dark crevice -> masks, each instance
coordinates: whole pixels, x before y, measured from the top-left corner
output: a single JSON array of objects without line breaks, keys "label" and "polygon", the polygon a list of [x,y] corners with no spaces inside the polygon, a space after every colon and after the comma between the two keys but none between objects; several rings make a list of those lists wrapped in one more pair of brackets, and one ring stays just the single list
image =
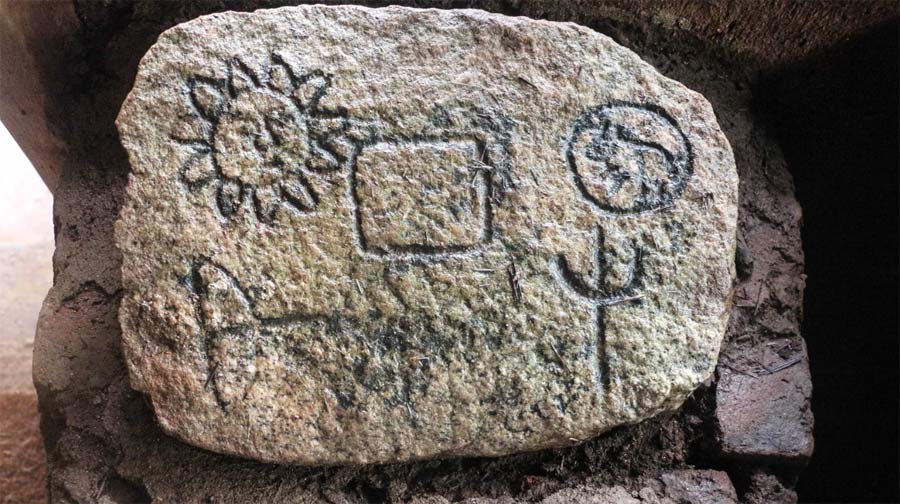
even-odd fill
[{"label": "dark crevice", "polygon": [[807,340],[815,389],[812,406],[816,414],[816,453],[798,485],[802,501],[897,501],[898,445],[898,291],[898,140],[898,97],[899,85],[898,23],[896,17],[863,36],[838,44],[794,65],[767,72],[754,91],[761,114],[771,123],[789,164],[804,213],[803,242],[806,253],[807,293],[805,298],[803,331]]}]

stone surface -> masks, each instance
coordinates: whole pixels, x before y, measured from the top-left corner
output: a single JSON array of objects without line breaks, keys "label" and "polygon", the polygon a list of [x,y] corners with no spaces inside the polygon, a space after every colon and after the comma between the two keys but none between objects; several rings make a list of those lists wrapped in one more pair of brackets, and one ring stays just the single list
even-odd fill
[{"label": "stone surface", "polygon": [[737,211],[737,178],[730,149],[706,99],[658,73],[631,52],[585,28],[463,11],[307,7],[205,17],[168,30],[145,56],[117,123],[133,169],[117,230],[125,291],[119,315],[132,386],[149,394],[162,429],[202,448],[269,461],[310,464],[382,462],[450,455],[495,455],[569,444],[676,407],[713,370],[729,314]]},{"label": "stone surface", "polygon": [[[50,466],[48,491],[53,502],[250,502],[414,502],[423,495],[439,496],[425,502],[535,502],[566,488],[625,484],[634,474],[658,474],[694,463],[735,473],[758,466],[764,472],[780,471],[768,461],[710,459],[713,448],[697,440],[715,440],[715,380],[695,391],[680,411],[618,429],[575,446],[492,458],[459,458],[385,465],[306,468],[258,463],[199,450],[161,432],[144,397],[130,388],[121,349],[121,330],[116,318],[121,298],[121,256],[113,245],[112,229],[121,205],[129,167],[113,121],[133,83],[139,60],[167,27],[224,7],[252,10],[272,2],[199,2],[102,4],[79,0],[69,3],[41,4],[32,24],[50,22],[57,11],[77,9],[76,31],[64,46],[40,38],[45,57],[40,80],[51,116],[23,116],[28,119],[51,121],[71,150],[55,164],[64,174],[55,197],[56,242],[54,286],[44,306],[35,347],[35,379],[39,392],[43,432]],[[736,360],[768,341],[768,330],[752,320],[778,320],[774,315],[798,311],[803,297],[782,288],[758,296],[758,285],[793,277],[802,292],[803,255],[800,251],[799,213],[790,176],[777,143],[752,105],[772,90],[753,81],[755,65],[720,43],[726,38],[706,39],[696,30],[710,26],[709,17],[676,24],[677,16],[641,5],[618,9],[588,2],[550,7],[545,3],[525,0],[513,11],[506,2],[468,2],[488,10],[578,22],[612,36],[669,76],[701,92],[711,103],[734,150],[740,178],[740,227],[752,264],[753,279],[741,277],[727,337]],[[764,23],[760,17],[747,16],[721,24]],[[783,4],[772,3],[770,12],[784,12]],[[65,80],[54,80],[52,69],[66,74]],[[796,16],[782,16],[779,20],[796,22]],[[11,96],[0,92],[0,103]]]},{"label": "stone surface", "polygon": [[723,455],[731,457],[752,457],[789,460],[802,467],[812,454],[814,445],[812,433],[813,421],[809,401],[812,391],[812,386],[808,366],[804,360],[806,353],[804,348],[790,350],[786,359],[773,352],[767,357],[762,357],[755,366],[742,369],[721,366],[717,394],[717,416]]},{"label": "stone surface", "polygon": [[796,492],[777,477],[762,470],[756,470],[751,474],[745,491],[742,496],[742,500],[747,504],[792,504],[798,502],[798,496]]},{"label": "stone surface", "polygon": [[738,504],[738,496],[726,472],[710,470],[679,470],[662,474],[657,477],[646,477],[631,481],[623,481],[621,485],[598,487],[585,486],[563,490],[541,500],[542,504],[565,504],[569,503],[592,504],[679,504],[683,503],[700,504]]},{"label": "stone surface", "polygon": [[[788,170],[776,147],[770,147],[771,159],[768,165],[780,167],[768,173],[744,173],[741,179],[747,188],[741,198],[753,211],[747,211],[739,227],[736,260],[739,280],[735,288],[734,307],[729,323],[729,332],[717,367],[716,404],[716,445],[717,456],[732,464],[754,463],[779,468],[780,474],[795,477],[806,464],[813,452],[813,417],[810,405],[812,386],[805,342],[800,334],[801,310],[805,278],[802,272],[803,254],[780,237],[776,230],[784,229],[797,234],[802,215],[801,209],[788,190],[789,182],[782,174]],[[732,142],[754,142],[750,137],[732,136]]]}]

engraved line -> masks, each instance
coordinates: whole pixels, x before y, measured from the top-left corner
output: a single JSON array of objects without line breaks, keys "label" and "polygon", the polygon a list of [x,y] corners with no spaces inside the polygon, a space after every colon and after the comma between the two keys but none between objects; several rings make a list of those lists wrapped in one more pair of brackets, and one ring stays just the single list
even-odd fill
[{"label": "engraved line", "polygon": [[[642,215],[662,211],[672,207],[675,200],[680,199],[693,173],[694,153],[686,135],[672,115],[663,108],[653,104],[644,104],[613,100],[605,105],[593,107],[574,120],[569,134],[564,140],[563,155],[580,196],[596,211],[606,217],[617,217],[625,215]],[[656,204],[646,203],[646,188],[642,186],[640,200],[635,203],[634,208],[618,208],[603,204],[588,190],[577,167],[573,146],[575,140],[584,130],[599,129],[604,138],[610,137],[610,121],[602,115],[617,108],[630,108],[639,109],[657,115],[669,123],[677,133],[684,148],[684,153],[676,156],[660,145],[653,142],[637,139],[625,132],[623,140],[639,146],[644,149],[658,149],[669,162],[669,173],[675,181],[670,192],[659,197],[660,201]],[[625,130],[619,125],[615,125],[617,133]]]},{"label": "engraved line", "polygon": [[[386,144],[394,146],[415,145],[425,143],[473,142],[477,148],[484,144],[476,135],[418,135],[402,136],[395,139],[387,139],[377,136],[367,141],[355,142],[356,146],[348,162],[350,166],[348,177],[348,195],[353,207],[354,220],[353,225],[360,254],[371,259],[399,260],[424,263],[432,263],[454,258],[473,257],[481,255],[480,247],[476,245],[446,246],[438,247],[424,244],[380,247],[376,249],[369,246],[362,228],[362,218],[360,201],[356,191],[358,166],[357,159],[362,150],[377,144]],[[488,207],[487,211],[482,210],[480,243],[489,244],[493,236],[492,210],[490,210],[492,189],[491,174],[484,170],[480,170],[484,182],[484,197],[479,199],[480,205]],[[476,155],[487,150],[477,149]],[[495,167],[489,164],[493,172]]]}]

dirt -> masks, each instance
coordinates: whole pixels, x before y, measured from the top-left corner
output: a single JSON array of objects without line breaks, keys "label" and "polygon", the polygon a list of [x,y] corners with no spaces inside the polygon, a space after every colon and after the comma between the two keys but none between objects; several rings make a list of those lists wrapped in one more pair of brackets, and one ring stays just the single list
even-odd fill
[{"label": "dirt", "polygon": [[[201,14],[234,7],[251,10],[261,2],[220,2],[183,3],[127,2],[75,2],[79,29],[64,40],[68,68],[45,73],[45,92],[54,97],[46,112],[53,133],[68,145],[56,194],[56,280],[43,312],[36,344],[35,371],[51,475],[49,484],[52,500],[62,502],[221,501],[279,500],[343,502],[409,501],[436,495],[452,501],[470,498],[538,501],[560,490],[582,486],[619,486],[637,491],[641,478],[692,467],[727,470],[744,502],[781,488],[787,497],[806,456],[742,458],[723,453],[717,414],[717,375],[696,391],[680,411],[615,431],[578,446],[491,459],[467,458],[382,466],[314,469],[273,466],[217,455],[189,447],[159,432],[144,398],[131,390],[120,354],[117,314],[120,296],[119,255],[113,246],[112,227],[118,213],[128,166],[112,122],[131,84],[139,58],[163,29]],[[478,2],[484,9],[541,18],[574,20],[607,34],[639,54],[665,73],[707,96],[733,146],[741,179],[740,250],[736,261],[740,273],[730,331],[719,367],[757,376],[790,361],[807,369],[799,329],[804,279],[799,227],[802,213],[793,195],[793,185],[778,144],[754,110],[753,86],[760,66],[744,54],[698,36],[676,22],[604,8],[547,7],[540,3]],[[477,3],[433,2],[428,5],[462,7]],[[809,410],[807,396],[791,407]],[[69,76],[62,81],[54,73],[61,70]]]},{"label": "dirt", "polygon": [[46,501],[46,462],[39,429],[37,410],[37,395],[33,392],[20,392],[16,393],[0,393],[0,504],[25,504]]}]

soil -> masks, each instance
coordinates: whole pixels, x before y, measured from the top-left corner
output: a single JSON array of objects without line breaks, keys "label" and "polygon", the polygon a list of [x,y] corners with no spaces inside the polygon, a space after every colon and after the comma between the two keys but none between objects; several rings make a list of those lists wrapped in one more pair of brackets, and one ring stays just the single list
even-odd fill
[{"label": "soil", "polygon": [[[800,331],[804,277],[800,234],[801,210],[793,195],[793,183],[777,141],[755,108],[754,86],[762,66],[753,56],[700,36],[674,19],[657,17],[648,12],[585,6],[550,7],[538,2],[427,2],[444,7],[474,6],[503,13],[578,22],[606,34],[635,51],[666,75],[707,96],[734,150],[741,182],[740,247],[736,260],[740,275],[729,332],[716,376],[697,390],[680,411],[617,430],[578,446],[495,458],[454,459],[382,466],[309,469],[268,465],[217,455],[187,446],[161,433],[144,398],[130,389],[119,346],[120,257],[113,245],[112,233],[129,167],[112,122],[131,85],[139,59],[163,29],[202,14],[232,8],[250,10],[273,2],[205,2],[181,3],[76,1],[77,30],[63,40],[68,67],[45,68],[42,93],[52,97],[45,112],[53,134],[67,145],[56,195],[55,222],[56,231],[55,284],[44,307],[35,346],[35,378],[40,398],[41,426],[49,459],[51,499],[58,502],[221,501],[280,500],[342,502],[412,501],[427,498],[538,501],[562,490],[584,486],[618,486],[637,493],[641,479],[687,468],[725,469],[744,502],[796,501],[792,488],[811,448],[807,361]],[[723,450],[721,425],[716,411],[719,373],[733,372],[754,376],[776,374],[784,363],[800,367],[801,395],[783,421],[801,424],[809,440],[799,452],[749,455]]]},{"label": "soil", "polygon": [[40,435],[37,411],[37,398],[33,391],[27,392],[0,393],[0,504],[17,504],[46,501],[46,461]]}]

